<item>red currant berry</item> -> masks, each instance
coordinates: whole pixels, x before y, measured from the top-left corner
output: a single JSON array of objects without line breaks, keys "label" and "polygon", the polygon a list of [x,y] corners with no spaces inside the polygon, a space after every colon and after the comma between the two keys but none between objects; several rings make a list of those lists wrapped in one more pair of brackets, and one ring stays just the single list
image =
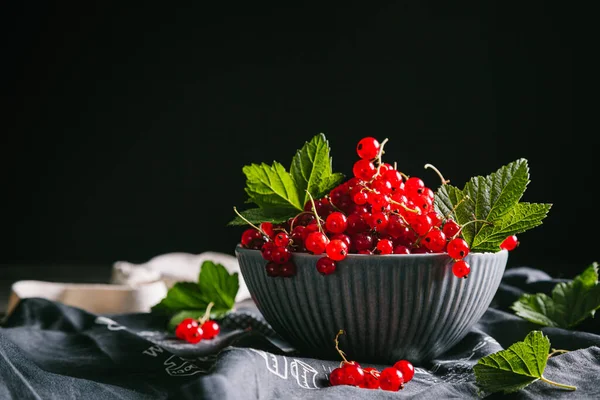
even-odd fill
[{"label": "red currant berry", "polygon": [[339,367],[332,370],[329,377],[329,381],[332,386],[343,385],[345,384],[345,381],[346,375],[343,369],[344,368]]},{"label": "red currant berry", "polygon": [[274,236],[274,241],[275,245],[284,247],[286,246],[290,243],[291,239],[289,235],[285,232],[279,232]]},{"label": "red currant berry", "polygon": [[467,243],[464,239],[458,237],[449,241],[447,245],[447,252],[450,257],[456,260],[462,259],[468,255],[470,249]]},{"label": "red currant berry", "polygon": [[358,142],[356,150],[358,155],[361,159],[371,160],[377,157],[379,153],[381,145],[378,140],[372,137],[364,137]]},{"label": "red currant berry", "polygon": [[247,248],[251,248],[255,246],[252,245],[257,241],[264,241],[263,236],[261,232],[253,228],[248,228],[242,233],[241,240],[241,245]]},{"label": "red currant berry", "polygon": [[379,380],[380,373],[376,368],[370,367],[368,367],[363,369],[365,376],[363,385],[359,386],[362,388],[373,389],[377,389],[380,387]]},{"label": "red currant berry", "polygon": [[376,168],[374,164],[370,161],[366,159],[362,159],[355,162],[353,166],[353,172],[354,176],[358,178],[363,180],[368,181],[374,176],[376,172]]},{"label": "red currant berry", "polygon": [[345,231],[347,227],[347,219],[346,215],[341,212],[337,211],[332,213],[327,217],[325,222],[325,226],[328,231],[332,233],[341,233]]},{"label": "red currant berry", "polygon": [[405,383],[409,382],[413,378],[414,374],[414,367],[412,363],[410,361],[406,360],[399,360],[394,364],[394,368],[398,369],[402,374]]},{"label": "red currant berry", "polygon": [[359,191],[353,195],[353,200],[355,204],[359,205],[363,205],[367,203],[368,198],[368,194],[364,191]]},{"label": "red currant berry", "polygon": [[328,257],[335,261],[340,261],[346,258],[348,252],[348,248],[347,244],[343,241],[338,239],[334,239],[329,242],[326,247],[326,252]]},{"label": "red currant berry", "polygon": [[218,323],[216,321],[212,320],[206,320],[201,326],[203,333],[203,339],[212,339],[218,335],[220,331],[220,327]]},{"label": "red currant berry", "polygon": [[511,235],[504,239],[504,241],[500,244],[500,248],[504,250],[512,251],[513,250],[520,244],[516,235]]},{"label": "red currant berry", "polygon": [[345,363],[342,368],[343,368],[345,375],[345,385],[359,386],[364,384],[365,374],[362,368],[357,364]]},{"label": "red currant berry", "polygon": [[387,367],[381,371],[379,379],[380,387],[382,390],[391,391],[398,391],[403,387],[404,383],[404,379],[402,373],[397,369],[393,367]]},{"label": "red currant berry", "polygon": [[408,197],[415,197],[424,193],[425,184],[420,178],[416,177],[411,177],[406,180],[405,184],[404,189]]},{"label": "red currant berry", "polygon": [[409,248],[403,245],[398,245],[394,247],[394,249],[393,253],[396,254],[410,254],[410,252]]},{"label": "red currant berry", "polygon": [[189,332],[193,329],[199,326],[199,324],[197,320],[192,318],[187,318],[183,320],[177,325],[175,332],[176,336],[176,337],[180,339],[185,340],[188,332]]},{"label": "red currant berry", "polygon": [[273,238],[274,237],[274,233],[273,224],[270,222],[263,222],[260,224],[260,228],[269,238]]},{"label": "red currant berry", "polygon": [[455,276],[459,278],[466,278],[470,272],[470,267],[468,263],[463,260],[459,260],[454,263],[454,264],[452,268],[452,271]]},{"label": "red currant berry", "polygon": [[189,330],[186,334],[185,340],[190,343],[195,344],[201,341],[203,337],[203,331],[201,327],[200,326],[196,326],[196,327]]},{"label": "red currant berry", "polygon": [[442,231],[438,228],[434,228],[423,238],[423,244],[425,247],[433,252],[442,252],[446,245],[446,237]]},{"label": "red currant berry", "polygon": [[292,255],[292,253],[289,248],[282,246],[278,246],[273,249],[271,254],[272,260],[273,261],[279,264],[283,264],[287,262],[291,259]]},{"label": "red currant berry", "polygon": [[389,218],[388,214],[381,212],[376,212],[371,215],[369,223],[372,229],[376,231],[377,232],[381,232],[385,230],[389,222]]},{"label": "red currant berry", "polygon": [[376,249],[377,253],[380,254],[384,255],[388,254],[392,254],[394,249],[394,245],[392,241],[388,239],[381,239],[377,242]]},{"label": "red currant berry", "polygon": [[308,251],[316,255],[320,255],[325,251],[327,246],[330,241],[328,237],[323,232],[317,231],[309,234],[304,241],[304,245]]},{"label": "red currant berry", "polygon": [[422,214],[416,216],[412,222],[411,226],[418,236],[422,236],[427,234],[431,230],[432,226],[432,222],[430,217],[426,214]]},{"label": "red currant berry", "polygon": [[352,239],[352,243],[354,247],[357,251],[365,250],[369,250],[373,249],[374,245],[374,241],[372,236],[366,233],[358,233],[354,235]]},{"label": "red currant berry", "polygon": [[270,261],[266,264],[265,269],[267,276],[272,277],[276,277],[280,276],[280,266],[277,262]]},{"label": "red currant berry", "polygon": [[454,237],[461,229],[460,225],[453,220],[449,219],[444,223],[443,228],[442,228],[445,235],[449,238]]},{"label": "red currant berry", "polygon": [[401,187],[403,180],[402,176],[400,172],[394,169],[388,169],[383,175],[386,180],[389,181],[392,186],[393,189],[397,189]]},{"label": "red currant berry", "polygon": [[318,272],[324,275],[328,275],[333,273],[334,272],[335,272],[337,266],[335,261],[331,259],[328,257],[322,257],[317,261],[316,266],[316,268]]}]

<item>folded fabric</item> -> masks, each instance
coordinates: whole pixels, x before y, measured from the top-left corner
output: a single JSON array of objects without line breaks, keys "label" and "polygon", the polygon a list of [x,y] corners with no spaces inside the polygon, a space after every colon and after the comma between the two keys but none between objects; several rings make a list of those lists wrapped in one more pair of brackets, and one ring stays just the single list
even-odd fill
[{"label": "folded fabric", "polygon": [[100,314],[111,313],[147,312],[165,296],[168,290],[176,281],[197,281],[203,261],[211,261],[222,265],[231,273],[238,273],[240,285],[236,298],[236,303],[251,298],[240,271],[239,265],[235,256],[217,252],[205,252],[198,254],[175,252],[157,256],[144,263],[133,263],[125,261],[118,261],[113,264],[110,281],[103,284],[85,284],[69,282],[49,282],[37,280],[17,281],[12,285],[6,315],[10,314],[21,299],[37,297],[55,301],[91,312]]},{"label": "folded fabric", "polygon": [[[557,281],[534,269],[518,268],[507,271],[491,307],[461,342],[440,357],[426,364],[417,365],[415,376],[400,392],[362,389],[348,386],[329,386],[328,376],[341,360],[323,360],[305,357],[280,338],[265,321],[251,299],[238,303],[235,311],[220,320],[222,331],[216,338],[191,344],[178,339],[166,329],[167,318],[149,313],[97,314],[46,299],[30,298],[21,301],[6,322],[0,326],[0,399],[6,399],[153,399],[236,399],[334,399],[475,399],[489,395],[478,390],[472,368],[480,358],[503,349],[524,338],[532,330],[542,330],[549,338],[553,346],[570,352],[549,358],[544,374],[546,378],[578,387],[575,393],[538,381],[511,395],[510,399],[600,399],[600,324],[592,317],[576,330],[541,327],[518,317],[505,306],[525,292],[549,291]],[[385,367],[363,363],[363,366]]]}]

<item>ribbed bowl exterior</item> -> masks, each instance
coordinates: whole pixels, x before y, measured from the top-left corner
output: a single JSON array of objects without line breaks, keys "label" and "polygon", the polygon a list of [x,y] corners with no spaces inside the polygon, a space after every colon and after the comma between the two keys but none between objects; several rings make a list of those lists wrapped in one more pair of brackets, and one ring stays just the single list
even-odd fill
[{"label": "ribbed bowl exterior", "polygon": [[297,276],[286,278],[266,276],[265,268],[266,262],[258,250],[245,249],[238,246],[235,251],[243,278],[258,308],[274,330],[298,350],[319,358],[341,360],[335,348],[334,337],[341,328],[346,332],[340,338],[340,348],[353,360],[366,362],[391,364],[402,358],[410,360],[415,364],[427,362],[449,349],[463,338],[488,308],[498,288],[508,260],[508,252],[504,250],[496,253],[471,253],[465,259],[472,268],[467,280],[456,278],[451,271],[452,259],[446,254],[382,255],[351,255],[339,263],[335,273],[325,276],[316,271],[316,262],[320,256],[294,252],[293,261],[297,267]]}]

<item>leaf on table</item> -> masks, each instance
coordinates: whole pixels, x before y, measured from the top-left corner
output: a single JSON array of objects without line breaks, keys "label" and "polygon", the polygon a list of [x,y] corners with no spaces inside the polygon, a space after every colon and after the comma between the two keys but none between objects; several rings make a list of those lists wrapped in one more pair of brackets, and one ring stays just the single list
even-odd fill
[{"label": "leaf on table", "polygon": [[233,308],[239,287],[239,276],[237,272],[231,273],[222,265],[207,260],[202,263],[200,271],[198,282],[177,282],[168,290],[167,294],[159,303],[152,307],[151,311],[156,313],[167,314],[171,316],[169,327],[174,328],[175,321],[180,321],[188,316],[193,317],[203,317],[211,303],[210,314],[213,318],[221,317]]},{"label": "leaf on table", "polygon": [[509,393],[517,391],[540,379],[545,382],[575,391],[575,387],[554,382],[543,377],[550,349],[550,340],[540,331],[531,331],[524,340],[513,344],[509,348],[481,358],[473,368],[477,384],[481,390],[490,393],[498,392]]},{"label": "leaf on table", "polygon": [[558,283],[553,289],[550,297],[543,293],[531,294],[524,294],[512,304],[511,309],[519,316],[531,322],[541,325],[569,329],[573,328],[589,317],[594,317],[595,313],[600,307],[600,284],[598,280],[598,263],[594,262],[569,282]]}]

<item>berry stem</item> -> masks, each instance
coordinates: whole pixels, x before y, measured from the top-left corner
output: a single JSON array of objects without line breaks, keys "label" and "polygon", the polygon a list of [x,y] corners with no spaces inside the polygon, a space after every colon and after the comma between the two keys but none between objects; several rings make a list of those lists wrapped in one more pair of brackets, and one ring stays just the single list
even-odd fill
[{"label": "berry stem", "polygon": [[341,350],[339,348],[339,337],[341,334],[345,334],[345,331],[342,329],[340,329],[336,335],[335,338],[335,347],[338,352],[342,358],[344,363],[345,362],[348,363],[348,361],[346,357],[345,358],[345,353]]},{"label": "berry stem", "polygon": [[209,319],[210,319],[210,311],[214,304],[213,302],[210,302],[208,305],[204,315],[203,316],[199,321],[200,325],[201,325]]},{"label": "berry stem", "polygon": [[552,349],[552,350],[551,354],[550,352],[547,358],[549,359],[550,358],[554,356],[559,354],[563,354],[568,352],[568,350],[556,349]]},{"label": "berry stem", "polygon": [[452,214],[456,215],[456,209],[465,201],[469,199],[470,199],[470,197],[469,195],[465,195],[452,209],[450,213],[444,218],[449,219]]},{"label": "berry stem", "polygon": [[431,164],[427,163],[429,164],[425,164],[424,168],[426,169],[429,168],[433,169],[441,179],[442,185],[448,184],[450,181],[451,180],[446,180],[441,173],[436,167]]},{"label": "berry stem", "polygon": [[547,379],[542,375],[539,379],[549,384],[560,387],[566,389],[570,390],[574,390],[578,389],[574,386],[565,384],[558,383],[551,380]]},{"label": "berry stem", "polygon": [[320,218],[316,210],[316,206],[315,205],[314,200],[311,194],[307,189],[306,191],[307,193],[311,202],[313,212],[316,218],[316,222],[321,233],[324,233],[324,231],[320,222]]},{"label": "berry stem", "polygon": [[377,156],[377,170],[373,177],[376,177],[380,175],[380,170],[382,163],[382,156],[384,153],[384,145],[387,143],[388,139],[388,137],[381,142],[379,152]]},{"label": "berry stem", "polygon": [[252,223],[244,217],[238,212],[236,207],[234,205],[233,209],[236,214],[249,225],[257,230],[262,233],[265,237],[269,237],[263,230]]}]

